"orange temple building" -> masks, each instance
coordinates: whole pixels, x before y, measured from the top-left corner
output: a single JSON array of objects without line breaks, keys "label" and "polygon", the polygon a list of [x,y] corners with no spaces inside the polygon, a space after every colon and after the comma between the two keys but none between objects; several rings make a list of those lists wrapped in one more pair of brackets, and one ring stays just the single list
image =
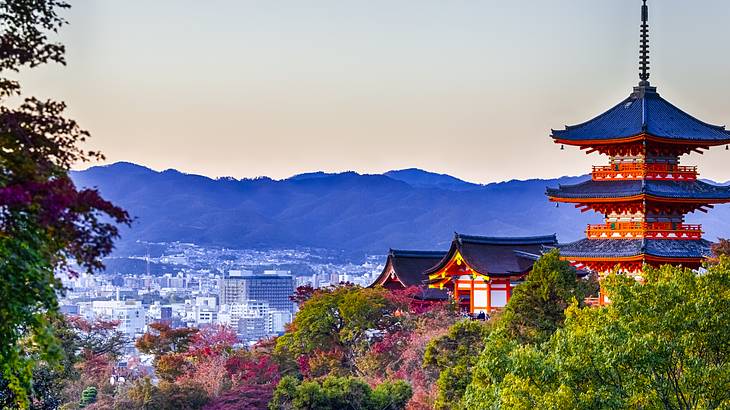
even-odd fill
[{"label": "orange temple building", "polygon": [[697,211],[706,212],[716,204],[730,202],[730,187],[713,185],[699,180],[697,168],[680,164],[682,157],[693,152],[700,153],[712,147],[730,144],[730,134],[724,127],[707,124],[684,112],[664,99],[649,82],[648,8],[645,0],[642,10],[640,65],[640,83],[627,98],[606,112],[584,123],[551,132],[556,144],[575,146],[589,153],[596,152],[608,156],[608,165],[593,167],[591,179],[583,183],[546,190],[550,201],[572,204],[583,212],[591,210],[605,215],[605,224],[587,226],[585,239],[559,246],[563,258],[572,262],[578,268],[604,273],[619,267],[620,272],[640,277],[644,264],[654,265],[673,264],[697,269],[709,254],[711,242],[704,240],[701,226],[685,223],[685,215]]},{"label": "orange temple building", "polygon": [[516,238],[471,236],[456,233],[447,254],[435,265],[423,272],[427,279],[428,288],[435,289],[448,290],[463,310],[473,314],[482,312],[487,313],[504,307],[510,299],[513,288],[519,284],[532,269],[533,264],[540,256],[546,247],[553,247],[557,245],[556,235]]}]

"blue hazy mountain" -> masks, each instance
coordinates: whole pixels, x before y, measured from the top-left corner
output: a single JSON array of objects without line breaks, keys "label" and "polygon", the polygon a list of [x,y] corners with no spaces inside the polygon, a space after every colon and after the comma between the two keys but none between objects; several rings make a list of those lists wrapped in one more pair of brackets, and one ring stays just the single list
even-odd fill
[{"label": "blue hazy mountain", "polygon": [[[581,238],[587,223],[600,223],[600,216],[591,212],[582,213],[569,205],[556,206],[545,198],[545,187],[584,181],[586,176],[543,180],[511,181],[482,185],[466,182],[450,176],[413,169],[391,171],[381,175],[363,175],[353,172],[331,174],[319,172],[299,175],[283,180],[260,178],[239,180],[230,178],[213,179],[172,170],[159,172],[137,165],[124,162],[73,172],[72,177],[79,186],[98,188],[105,197],[127,209],[137,219],[131,229],[124,229],[120,249],[130,248],[138,240],[157,242],[179,241],[239,248],[284,248],[301,246],[384,253],[390,248],[427,249],[446,249],[455,232],[485,235],[531,235],[557,233],[562,242]],[[719,206],[710,213],[690,216],[689,222],[704,223],[708,239],[730,236],[730,207]]]},{"label": "blue hazy mountain", "polygon": [[455,177],[445,174],[438,174],[414,168],[407,169],[388,171],[384,175],[396,180],[402,181],[414,187],[419,188],[427,187],[430,188],[438,188],[459,191],[477,189],[483,186],[482,185],[466,182]]}]

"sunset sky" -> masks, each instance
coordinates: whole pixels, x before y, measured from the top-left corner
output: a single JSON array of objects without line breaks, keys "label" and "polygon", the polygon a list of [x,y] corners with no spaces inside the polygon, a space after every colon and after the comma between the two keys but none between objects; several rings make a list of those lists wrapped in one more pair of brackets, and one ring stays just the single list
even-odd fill
[{"label": "sunset sky", "polygon": [[[563,151],[549,139],[550,129],[587,120],[624,99],[637,82],[640,0],[463,0],[303,1],[75,0],[60,38],[68,47],[68,67],[52,66],[21,74],[27,94],[67,101],[70,115],[93,133],[89,148],[102,149],[110,162],[130,161],[158,169],[172,168],[210,176],[252,177],[263,175],[280,178],[314,170],[377,173],[392,169],[418,167],[478,182],[583,174],[606,158],[588,156],[571,147]],[[730,123],[730,5],[727,0],[650,0],[652,83],[667,100],[703,120],[720,125]],[[701,177],[730,181],[730,152],[717,147],[711,153],[687,157],[685,164],[700,164]]]}]

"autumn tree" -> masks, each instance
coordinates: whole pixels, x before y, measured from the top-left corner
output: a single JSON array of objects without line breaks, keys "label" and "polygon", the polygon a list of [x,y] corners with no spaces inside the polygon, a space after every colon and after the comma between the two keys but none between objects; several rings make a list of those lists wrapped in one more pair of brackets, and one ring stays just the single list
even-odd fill
[{"label": "autumn tree", "polygon": [[162,378],[169,381],[173,381],[178,377],[186,373],[190,367],[184,354],[194,341],[194,337],[200,330],[192,328],[181,328],[177,329],[173,328],[168,324],[163,322],[158,322],[149,325],[150,330],[143,335],[136,341],[135,345],[140,352],[153,355],[154,364],[157,375]]},{"label": "autumn tree", "polygon": [[52,62],[65,64],[63,45],[51,41],[48,36],[58,31],[65,21],[58,13],[69,6],[66,2],[54,0],[3,0],[0,4],[0,144],[3,148],[0,152],[0,273],[4,279],[0,283],[0,366],[1,382],[9,387],[17,407],[27,407],[34,362],[59,362],[62,350],[53,334],[52,319],[58,314],[57,293],[62,290],[55,272],[73,273],[69,268],[71,260],[89,272],[103,268],[101,258],[112,250],[113,241],[118,235],[117,223],[129,223],[130,219],[126,212],[106,201],[94,190],[77,190],[68,174],[71,166],[78,163],[102,158],[100,153],[82,150],[79,146],[89,135],[74,122],[64,117],[65,104],[28,97],[17,107],[9,106],[8,97],[20,95],[20,84],[7,77],[8,72],[15,72],[25,67],[34,67]]},{"label": "autumn tree", "polygon": [[730,257],[730,240],[726,239],[720,238],[717,243],[713,244],[711,249],[716,262],[716,260],[723,256]]}]

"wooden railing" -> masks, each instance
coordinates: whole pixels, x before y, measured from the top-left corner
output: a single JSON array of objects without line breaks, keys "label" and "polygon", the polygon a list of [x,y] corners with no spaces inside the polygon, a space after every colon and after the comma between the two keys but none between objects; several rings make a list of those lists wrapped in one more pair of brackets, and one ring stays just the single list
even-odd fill
[{"label": "wooden railing", "polygon": [[630,163],[605,166],[594,166],[592,174],[594,180],[633,180],[642,179],[665,180],[696,180],[698,175],[696,166],[683,166],[664,163],[652,164],[640,163],[636,164]]},{"label": "wooden railing", "polygon": [[616,222],[597,225],[589,225],[586,231],[588,239],[639,239],[643,238],[648,239],[701,239],[703,232],[700,225],[662,222],[658,223],[632,222]]}]

